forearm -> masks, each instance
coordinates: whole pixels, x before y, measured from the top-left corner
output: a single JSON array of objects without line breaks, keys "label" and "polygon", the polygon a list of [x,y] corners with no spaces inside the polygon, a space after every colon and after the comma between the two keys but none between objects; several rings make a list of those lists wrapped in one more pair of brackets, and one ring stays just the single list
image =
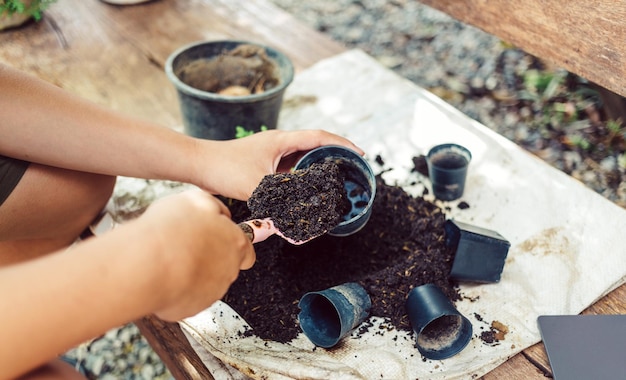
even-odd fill
[{"label": "forearm", "polygon": [[191,182],[193,175],[190,171],[190,159],[196,148],[195,140],[162,126],[121,115],[84,100],[57,87],[4,66],[0,66],[0,112],[2,119],[0,126],[0,154],[6,155],[33,162],[70,169],[104,174],[146,178],[179,180],[185,182]]},{"label": "forearm", "polygon": [[[137,226],[129,224],[112,234],[88,241],[69,250],[17,266],[0,269],[0,334],[2,341],[0,348],[0,378],[12,377],[45,362],[76,345],[101,334],[111,328],[136,319],[157,308],[161,294],[154,284],[159,284],[167,266],[159,262],[157,239],[148,240],[136,238],[138,233],[147,233]],[[146,250],[153,248],[155,252],[153,260],[146,260]]]},{"label": "forearm", "polygon": [[216,141],[192,138],[165,127],[121,115],[86,101],[48,83],[28,76],[13,69],[0,65],[0,154],[56,167],[109,175],[154,179],[165,179],[193,184],[213,193],[242,200],[247,199],[263,177],[277,171],[283,158],[293,153],[331,144],[343,145],[361,152],[354,144],[342,137],[323,131],[269,131],[244,138],[225,141]]}]

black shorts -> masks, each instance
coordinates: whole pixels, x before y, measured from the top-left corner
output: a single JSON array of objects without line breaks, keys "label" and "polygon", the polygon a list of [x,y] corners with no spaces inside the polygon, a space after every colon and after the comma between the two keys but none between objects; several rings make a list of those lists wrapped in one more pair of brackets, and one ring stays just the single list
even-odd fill
[{"label": "black shorts", "polygon": [[29,165],[29,162],[11,158],[0,155],[0,205],[2,205],[18,184]]}]

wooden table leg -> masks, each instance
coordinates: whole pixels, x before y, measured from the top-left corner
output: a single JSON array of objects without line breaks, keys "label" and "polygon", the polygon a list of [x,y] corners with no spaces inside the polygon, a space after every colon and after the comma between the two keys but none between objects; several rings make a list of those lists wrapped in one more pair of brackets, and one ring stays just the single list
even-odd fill
[{"label": "wooden table leg", "polygon": [[178,323],[168,322],[160,319],[155,316],[148,316],[134,322],[138,329],[161,359],[176,380],[194,380],[201,379],[214,380],[214,378],[191,346]]}]

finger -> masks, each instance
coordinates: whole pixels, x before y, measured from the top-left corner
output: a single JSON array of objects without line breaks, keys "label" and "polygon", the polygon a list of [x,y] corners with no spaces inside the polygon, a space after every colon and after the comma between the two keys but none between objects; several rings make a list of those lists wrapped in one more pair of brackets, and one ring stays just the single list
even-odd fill
[{"label": "finger", "polygon": [[209,194],[214,201],[218,204],[220,211],[221,214],[226,215],[230,220],[231,216],[231,212],[229,208],[219,199]]},{"label": "finger", "polygon": [[289,172],[293,168],[294,168],[296,164],[306,153],[305,151],[299,151],[285,156],[280,160],[276,170],[278,172]]},{"label": "finger", "polygon": [[284,155],[288,155],[300,151],[307,151],[321,146],[330,145],[340,145],[351,149],[363,156],[364,151],[349,140],[341,136],[322,130],[305,130],[301,131],[291,131],[287,137],[294,139],[294,144],[283,144],[291,148],[284,152]]},{"label": "finger", "polygon": [[256,253],[255,251],[252,247],[251,249],[247,250],[241,263],[240,268],[242,270],[247,270],[251,268],[254,264],[256,260]]},{"label": "finger", "polygon": [[351,141],[339,135],[328,132],[328,131],[319,130],[317,131],[311,131],[313,132],[317,132],[317,135],[311,137],[309,141],[304,140],[309,144],[309,150],[320,146],[329,145],[340,145],[351,149],[357,152],[361,155],[363,155],[364,151]]},{"label": "finger", "polygon": [[193,195],[201,198],[203,202],[209,201],[211,206],[209,207],[217,207],[218,214],[226,215],[230,220],[231,216],[231,213],[227,206],[218,198],[214,196],[206,191],[201,189],[194,189],[188,191]]}]

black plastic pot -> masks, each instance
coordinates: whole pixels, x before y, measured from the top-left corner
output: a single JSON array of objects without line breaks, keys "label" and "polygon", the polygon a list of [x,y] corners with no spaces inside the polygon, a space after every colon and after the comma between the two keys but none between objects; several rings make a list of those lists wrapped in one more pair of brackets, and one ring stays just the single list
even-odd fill
[{"label": "black plastic pot", "polygon": [[[292,63],[284,54],[272,48],[244,41],[224,40],[226,41],[208,41],[198,42],[182,47],[169,56],[166,63],[165,70],[169,80],[176,86],[184,127],[185,133],[195,137],[216,140],[234,139],[237,135],[237,126],[248,132],[257,132],[263,129],[273,129],[277,127],[279,113],[281,108],[285,89],[293,81],[294,71]],[[276,77],[280,79],[278,85],[262,93],[242,96],[228,96],[197,89],[185,83],[178,77],[177,73],[188,64],[199,59],[211,59],[242,44],[262,46],[270,59],[274,61],[277,67]]]},{"label": "black plastic pot", "polygon": [[447,220],[444,225],[446,236],[446,244],[456,250],[452,268],[449,276],[454,280],[487,283],[499,282],[511,243],[498,233],[494,231],[453,220]]},{"label": "black plastic pot", "polygon": [[371,300],[365,289],[357,283],[347,283],[319,291],[306,293],[299,301],[300,312],[298,318],[301,329],[313,344],[320,347],[329,348],[335,345],[345,336],[368,317],[371,306]]},{"label": "black plastic pot", "polygon": [[336,227],[327,233],[330,235],[337,236],[348,236],[360,230],[367,222],[370,218],[376,191],[376,181],[374,173],[369,164],[362,156],[350,149],[340,146],[329,145],[317,148],[309,152],[300,159],[295,165],[295,169],[304,169],[315,163],[321,163],[327,160],[337,163],[340,169],[345,176],[344,187],[352,206],[349,212],[343,217],[343,221]]},{"label": "black plastic pot", "polygon": [[426,157],[429,175],[432,184],[433,192],[436,198],[445,201],[451,201],[459,198],[463,195],[468,168],[471,158],[471,153],[464,147],[457,144],[441,144],[430,149]]},{"label": "black plastic pot", "polygon": [[445,359],[455,355],[464,349],[472,338],[472,323],[458,311],[453,304],[435,284],[426,284],[412,289],[409,293],[406,302],[406,309],[411,325],[417,336],[416,347],[425,358],[438,360]]}]

